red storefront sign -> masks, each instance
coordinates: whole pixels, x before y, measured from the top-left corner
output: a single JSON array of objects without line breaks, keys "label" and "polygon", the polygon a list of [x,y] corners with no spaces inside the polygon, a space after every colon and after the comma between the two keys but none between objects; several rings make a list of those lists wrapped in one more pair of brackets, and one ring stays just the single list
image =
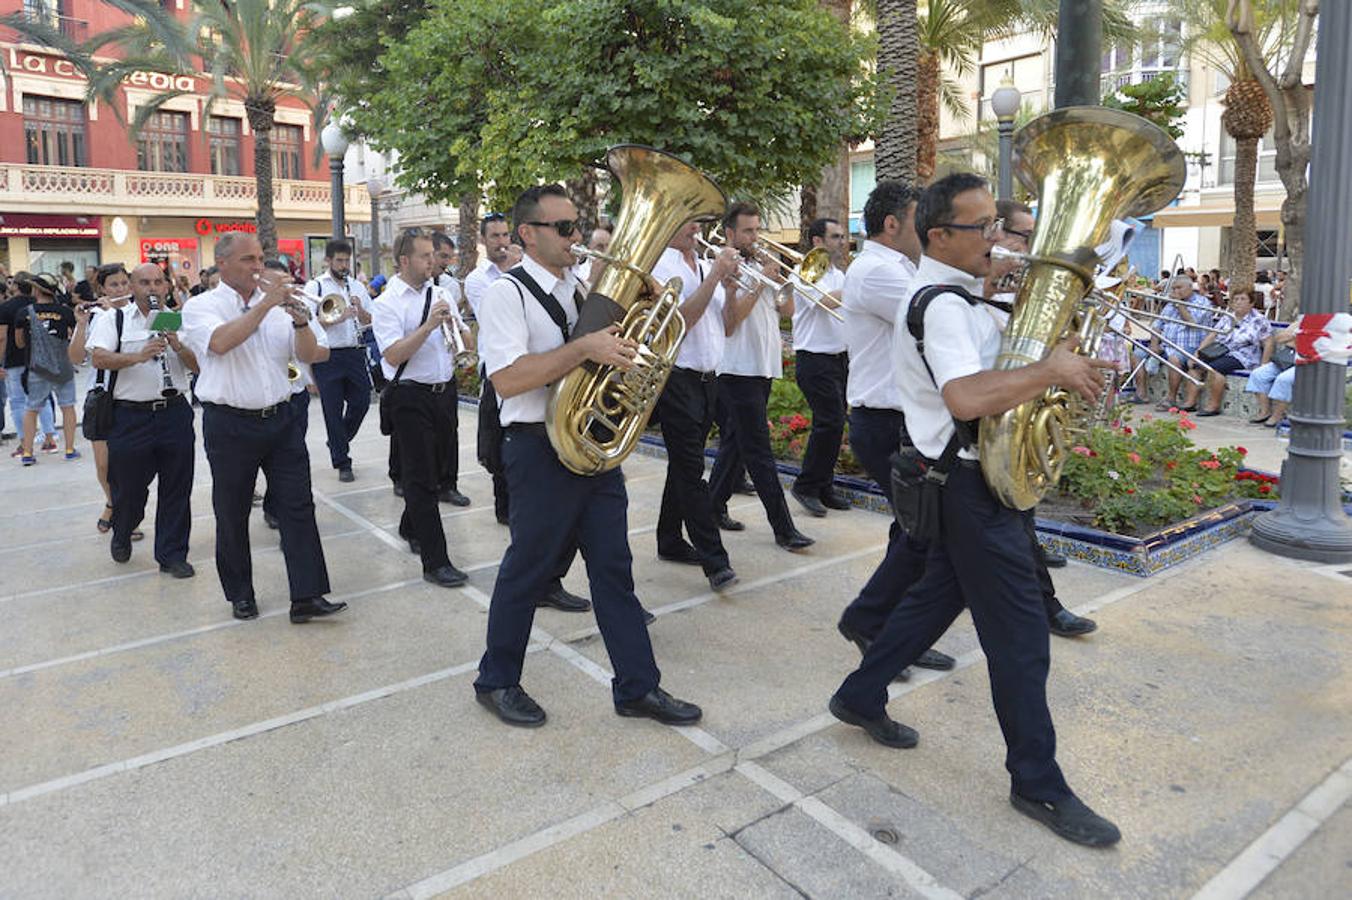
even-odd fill
[{"label": "red storefront sign", "polygon": [[229,232],[235,232],[256,233],[257,227],[253,221],[233,221],[215,222],[205,217],[197,219],[193,227],[198,235],[207,236],[213,233],[222,234]]},{"label": "red storefront sign", "polygon": [[22,214],[6,213],[0,215],[0,237],[57,238],[99,238],[101,234],[101,218],[96,216],[71,216],[40,214]]},{"label": "red storefront sign", "polygon": [[173,239],[157,238],[140,240],[141,262],[149,262],[161,257],[171,254],[196,254],[198,243],[196,239]]}]

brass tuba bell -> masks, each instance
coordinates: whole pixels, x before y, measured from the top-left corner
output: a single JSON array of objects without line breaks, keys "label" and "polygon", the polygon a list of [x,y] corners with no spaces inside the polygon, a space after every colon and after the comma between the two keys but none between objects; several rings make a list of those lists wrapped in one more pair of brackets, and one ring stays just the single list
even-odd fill
[{"label": "brass tuba bell", "polygon": [[[1092,286],[1098,257],[1094,248],[1106,241],[1113,219],[1149,214],[1173,201],[1183,187],[1186,171],[1182,152],[1163,130],[1136,115],[1101,107],[1070,107],[1050,112],[1026,124],[1014,138],[1015,171],[1024,185],[1038,197],[1037,227],[1012,315],[1004,333],[995,370],[1011,370],[1042,361],[1059,342],[1075,333],[1081,337],[1078,352],[1093,355],[1104,325],[1083,301]],[[987,485],[1004,504],[1019,510],[1030,509],[1057,483],[1074,433],[1085,430],[1091,411],[1079,396],[1054,387],[1040,396],[1000,415],[983,417],[980,424],[980,460]]]},{"label": "brass tuba bell", "polygon": [[563,466],[576,473],[590,476],[618,467],[636,445],[642,435],[675,360],[686,327],[679,310],[681,295],[680,278],[658,286],[649,275],[669,242],[686,222],[722,215],[727,198],[715,183],[690,165],[663,151],[640,145],[618,145],[608,150],[606,163],[621,186],[621,205],[604,267],[581,309],[571,337],[578,337],[619,323],[621,336],[637,341],[639,350],[629,371],[587,362],[567,374],[552,388],[546,418],[546,430]]}]

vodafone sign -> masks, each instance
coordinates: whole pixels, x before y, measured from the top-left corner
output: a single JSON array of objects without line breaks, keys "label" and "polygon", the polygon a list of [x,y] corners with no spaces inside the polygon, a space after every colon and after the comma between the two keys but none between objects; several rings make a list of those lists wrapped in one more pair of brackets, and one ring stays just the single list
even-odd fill
[{"label": "vodafone sign", "polygon": [[256,233],[257,229],[256,224],[251,221],[231,221],[215,222],[205,217],[197,219],[194,225],[195,232],[202,236],[232,232]]}]

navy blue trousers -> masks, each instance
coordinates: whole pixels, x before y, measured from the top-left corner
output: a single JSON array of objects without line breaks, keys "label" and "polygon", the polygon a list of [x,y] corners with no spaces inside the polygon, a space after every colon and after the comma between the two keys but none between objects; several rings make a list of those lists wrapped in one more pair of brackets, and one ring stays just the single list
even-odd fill
[{"label": "navy blue trousers", "polygon": [[844,352],[834,354],[798,351],[796,355],[795,378],[812,412],[812,424],[799,475],[793,487],[802,495],[821,498],[827,495],[832,487],[835,467],[842,442],[846,416],[846,386],[848,371],[848,354]]},{"label": "navy blue trousers", "polygon": [[766,416],[772,378],[723,374],[719,376],[719,402],[726,412],[725,422],[721,425],[720,446],[710,478],[712,500],[715,510],[724,510],[744,468],[754,485],[776,537],[787,536],[795,530],[778,477],[778,472],[772,453]]},{"label": "navy blue trousers", "polygon": [[487,629],[487,647],[480,664],[475,690],[482,692],[519,685],[537,601],[556,572],[558,564],[576,540],[585,561],[597,623],[613,667],[612,693],[616,703],[640,698],[657,686],[660,680],[641,606],[634,592],[631,552],[627,536],[627,491],[619,468],[597,476],[579,476],[567,470],[559,461],[541,425],[530,429],[510,425],[503,439],[502,456],[512,498],[510,516],[511,543],[500,566],[492,596]]},{"label": "navy blue trousers", "polygon": [[273,496],[292,601],[311,599],[330,592],[326,563],[316,524],[310,476],[310,463],[304,433],[291,402],[278,404],[276,414],[268,418],[242,416],[204,403],[203,435],[213,479],[212,497],[216,523],[216,567],[227,601],[256,599],[252,579],[252,565],[248,526],[254,486],[261,470]]},{"label": "navy blue trousers", "polygon": [[320,396],[328,439],[327,444],[334,469],[349,467],[351,463],[349,445],[356,435],[370,406],[371,383],[366,350],[362,347],[331,349],[329,361],[314,364],[312,368]]},{"label": "navy blue trousers", "polygon": [[112,529],[114,543],[129,544],[132,533],[143,521],[152,479],[158,478],[154,544],[154,558],[162,564],[187,560],[191,525],[190,499],[195,467],[195,435],[192,408],[186,398],[180,397],[168,407],[155,411],[116,405],[112,429],[108,438],[108,477],[113,503]]},{"label": "navy blue trousers", "polygon": [[721,539],[705,474],[705,447],[713,418],[718,383],[712,373],[705,374],[675,367],[655,407],[667,452],[667,468],[656,535],[659,554],[677,554],[685,543],[682,533],[683,526],[700,558],[705,574],[710,575],[730,565],[729,558]]},{"label": "navy blue trousers", "polygon": [[868,718],[884,714],[889,682],[944,633],[964,607],[969,608],[986,658],[995,710],[1007,745],[1006,764],[1015,790],[1029,799],[1054,802],[1070,793],[1055,759],[1055,733],[1045,696],[1050,659],[1048,624],[1034,556],[1030,551],[1023,514],[1002,505],[988,490],[979,468],[964,463],[953,470],[944,489],[942,539],[930,546],[923,576],[905,593],[856,669],[842,684],[835,695],[848,709]]},{"label": "navy blue trousers", "polygon": [[[293,413],[291,421],[292,427],[299,430],[301,442],[305,441],[308,435],[309,411],[311,396],[308,390],[294,391],[288,401]],[[264,498],[262,504],[262,510],[267,515],[278,519],[276,494],[271,490],[270,482],[265,485]]]}]

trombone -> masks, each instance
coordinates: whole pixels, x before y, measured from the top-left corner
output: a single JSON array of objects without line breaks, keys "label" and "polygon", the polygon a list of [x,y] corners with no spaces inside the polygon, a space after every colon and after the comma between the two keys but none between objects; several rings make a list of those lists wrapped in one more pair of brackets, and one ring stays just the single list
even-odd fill
[{"label": "trombone", "polygon": [[[788,281],[781,285],[765,275],[744,256],[738,263],[736,282],[741,290],[748,292],[759,292],[767,287],[770,292],[769,297],[776,312],[787,302],[794,290],[793,285]],[[694,237],[698,245],[704,253],[707,262],[729,245],[721,243],[714,244],[697,233]]]},{"label": "trombone", "polygon": [[[758,237],[756,247],[757,255],[779,267],[787,279],[797,278],[796,282],[790,280],[793,291],[800,297],[818,307],[838,321],[844,322],[842,315],[825,301],[831,296],[816,285],[831,267],[830,255],[825,248],[815,248],[804,254],[765,237]],[[792,265],[785,263],[774,254],[790,258]]]},{"label": "trombone", "polygon": [[[1169,296],[1136,289],[1129,288],[1124,291],[1125,294],[1146,299],[1158,304],[1172,304],[1178,307],[1183,307],[1205,311],[1214,316],[1228,318],[1232,323],[1231,327],[1237,323],[1237,319],[1230,310],[1207,303],[1177,300]],[[1195,323],[1180,323],[1187,326],[1212,331],[1217,330]],[[1225,333],[1229,331],[1228,326],[1219,333]]]}]

